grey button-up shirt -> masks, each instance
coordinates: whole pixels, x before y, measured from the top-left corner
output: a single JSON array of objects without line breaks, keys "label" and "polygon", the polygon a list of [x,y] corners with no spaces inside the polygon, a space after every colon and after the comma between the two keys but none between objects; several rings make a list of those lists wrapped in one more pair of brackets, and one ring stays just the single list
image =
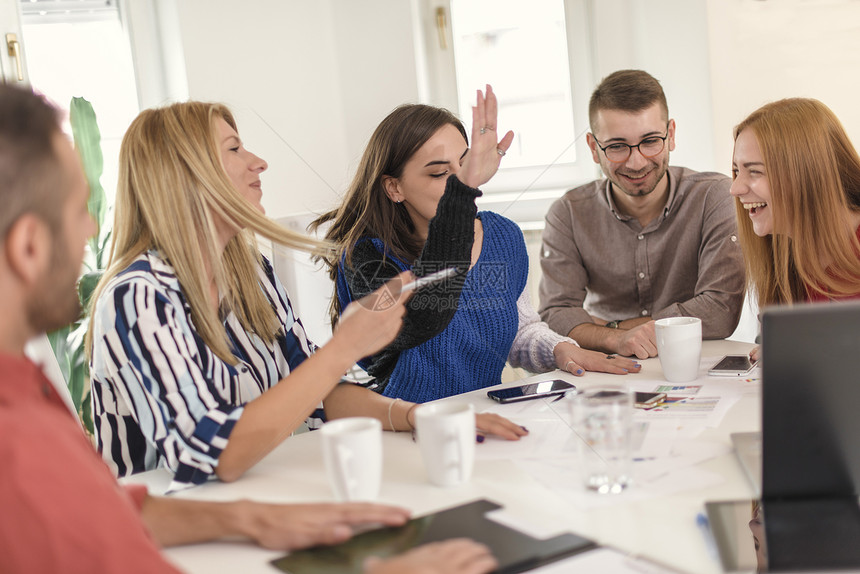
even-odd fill
[{"label": "grey button-up shirt", "polygon": [[571,190],[554,203],[547,214],[541,254],[540,315],[556,332],[566,335],[577,325],[591,321],[591,315],[611,320],[643,317],[692,316],[702,318],[704,338],[725,338],[737,327],[743,303],[745,278],[741,250],[737,240],[734,201],[729,192],[731,180],[722,174],[695,171],[678,167],[668,167],[669,191],[667,202],[661,214],[643,229],[636,218],[622,214],[613,201],[608,180],[602,179]]}]

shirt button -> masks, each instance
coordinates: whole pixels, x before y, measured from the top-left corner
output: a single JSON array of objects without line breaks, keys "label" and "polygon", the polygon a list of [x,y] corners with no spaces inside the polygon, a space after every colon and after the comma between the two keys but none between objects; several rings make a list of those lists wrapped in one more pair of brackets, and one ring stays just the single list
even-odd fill
[{"label": "shirt button", "polygon": [[642,234],[640,234],[637,236],[638,240],[642,240],[644,239],[644,235]]},{"label": "shirt button", "polygon": [[641,314],[643,317],[648,315],[648,311],[644,309],[641,312]]},{"label": "shirt button", "polygon": [[640,272],[638,275],[640,279],[645,278],[645,276],[644,272]]},{"label": "shirt button", "polygon": [[737,242],[737,237],[736,235],[732,235],[731,237],[731,241],[733,242]]},{"label": "shirt button", "polygon": [[543,255],[545,258],[550,256],[550,251],[547,249],[543,251]]}]

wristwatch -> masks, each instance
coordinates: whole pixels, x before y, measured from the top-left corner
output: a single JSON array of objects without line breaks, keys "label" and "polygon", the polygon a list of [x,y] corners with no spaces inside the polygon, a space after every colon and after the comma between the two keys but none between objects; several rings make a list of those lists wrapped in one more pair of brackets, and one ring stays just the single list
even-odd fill
[{"label": "wristwatch", "polygon": [[605,327],[613,329],[617,329],[622,321],[623,320],[612,320],[614,321],[610,321],[605,324]]}]

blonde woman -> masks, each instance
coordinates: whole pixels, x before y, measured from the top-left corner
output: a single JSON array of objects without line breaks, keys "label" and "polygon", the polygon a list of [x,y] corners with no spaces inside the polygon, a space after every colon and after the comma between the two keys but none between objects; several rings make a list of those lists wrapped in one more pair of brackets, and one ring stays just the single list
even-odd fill
[{"label": "blonde woman", "polygon": [[[814,99],[792,98],[770,103],[756,110],[735,128],[732,193],[738,200],[736,206],[740,239],[750,284],[760,306],[810,301],[821,301],[860,298],[860,158],[837,117],[826,105]],[[758,357],[758,347],[750,355]]]},{"label": "blonde woman", "polygon": [[[268,164],[244,148],[231,112],[219,104],[189,102],[141,112],[122,140],[113,242],[109,266],[94,295],[94,312],[89,334],[93,402],[97,447],[119,477],[164,465],[174,472],[173,489],[200,483],[214,476],[226,481],[237,479],[310,417],[309,424],[316,427],[320,419],[362,414],[380,419],[387,430],[411,430],[414,404],[384,398],[357,385],[339,384],[342,374],[360,358],[382,349],[400,330],[404,309],[398,286],[406,274],[346,310],[329,343],[318,349],[309,340],[269,262],[261,256],[254,242],[255,233],[284,245],[309,250],[321,247],[319,243],[281,228],[263,215],[260,175]],[[513,440],[524,434],[521,428],[498,416],[482,415],[478,427]],[[396,296],[394,305],[376,305],[383,288]]]}]

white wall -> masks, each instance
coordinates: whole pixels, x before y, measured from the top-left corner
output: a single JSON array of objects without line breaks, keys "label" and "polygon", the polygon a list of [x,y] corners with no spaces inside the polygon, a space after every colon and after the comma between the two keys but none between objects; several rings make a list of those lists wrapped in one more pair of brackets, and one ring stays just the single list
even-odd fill
[{"label": "white wall", "polygon": [[841,120],[856,146],[860,145],[860,108],[857,104],[860,73],[860,2],[849,0],[708,0],[707,6],[710,42],[709,58],[713,89],[712,97],[716,155],[720,165],[730,166],[733,142],[731,129],[752,111],[766,102],[788,97],[813,97],[819,99],[831,108]]},{"label": "white wall", "polygon": [[[428,17],[420,0],[158,0],[162,3],[175,1],[191,98],[226,101],[236,110],[241,134],[250,148],[269,161],[270,171],[264,178],[264,204],[270,216],[296,224],[308,220],[300,213],[319,212],[333,205],[348,182],[371,131],[390,110],[403,102],[414,102],[427,93],[424,72],[414,59],[423,49],[419,23]],[[730,171],[733,126],[763,102],[789,96],[819,97],[840,116],[854,140],[860,144],[860,113],[856,101],[860,55],[860,2],[853,0],[568,0],[568,13],[581,15],[573,29],[589,29],[587,56],[593,85],[573,87],[578,94],[588,94],[601,78],[619,68],[645,68],[661,81],[678,128],[672,163],[701,170]],[[528,220],[538,219],[551,198],[529,201],[521,211]],[[319,300],[299,304],[319,313],[329,293],[318,294]],[[587,107],[587,97],[577,97],[576,106]]]},{"label": "white wall", "polygon": [[592,49],[594,65],[594,87],[602,78],[616,70],[628,68],[643,69],[659,80],[666,94],[670,116],[676,120],[676,149],[671,156],[671,163],[701,170],[728,172],[730,168],[719,163],[714,154],[711,115],[711,86],[708,56],[708,26],[705,0],[597,0],[592,2]]},{"label": "white wall", "polygon": [[190,98],[223,101],[235,111],[241,136],[249,148],[269,162],[269,171],[264,177],[263,205],[273,218],[310,211],[319,212],[333,205],[348,182],[361,151],[375,125],[400,102],[417,100],[417,85],[410,3],[399,0],[258,0],[239,2],[228,0],[180,0],[177,5]]}]

